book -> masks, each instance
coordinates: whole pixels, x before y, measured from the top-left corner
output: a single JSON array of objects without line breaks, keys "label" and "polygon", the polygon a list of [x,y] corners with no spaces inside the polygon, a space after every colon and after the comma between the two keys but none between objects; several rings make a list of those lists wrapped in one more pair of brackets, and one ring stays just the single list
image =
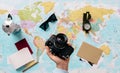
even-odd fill
[{"label": "book", "polygon": [[29,53],[29,49],[27,47],[25,48],[24,48],[13,54],[8,57],[10,64],[12,64],[15,69],[17,69],[21,67],[34,60],[30,52]]},{"label": "book", "polygon": [[26,47],[28,47],[29,50],[32,55],[33,52],[31,48],[25,38],[15,43],[16,46],[18,50],[20,50]]}]

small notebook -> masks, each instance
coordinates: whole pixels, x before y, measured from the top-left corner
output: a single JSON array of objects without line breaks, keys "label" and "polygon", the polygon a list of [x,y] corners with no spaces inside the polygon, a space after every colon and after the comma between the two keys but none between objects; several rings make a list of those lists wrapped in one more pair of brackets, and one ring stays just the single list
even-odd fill
[{"label": "small notebook", "polygon": [[25,48],[24,48],[13,54],[8,57],[10,64],[12,64],[15,69],[17,69],[32,61],[34,60],[27,47]]},{"label": "small notebook", "polygon": [[85,42],[83,42],[77,54],[78,57],[79,55],[79,57],[84,59],[88,61],[89,62],[94,63],[92,64],[97,64],[101,56],[103,51],[102,50],[95,47]]},{"label": "small notebook", "polygon": [[25,38],[15,43],[16,46],[18,50],[21,50],[23,48],[28,47],[29,50],[32,55],[33,52]]}]

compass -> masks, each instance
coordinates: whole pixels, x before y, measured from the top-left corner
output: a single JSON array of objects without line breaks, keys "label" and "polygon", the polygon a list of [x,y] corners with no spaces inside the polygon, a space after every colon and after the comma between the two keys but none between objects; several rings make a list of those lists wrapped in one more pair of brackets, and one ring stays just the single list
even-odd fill
[{"label": "compass", "polygon": [[86,24],[83,25],[83,29],[86,33],[90,33],[89,32],[91,29],[91,24],[86,23]]},{"label": "compass", "polygon": [[91,19],[91,16],[89,12],[87,12],[83,14],[83,31],[87,32],[85,33],[89,33],[89,32],[91,29],[91,25],[89,20]]}]

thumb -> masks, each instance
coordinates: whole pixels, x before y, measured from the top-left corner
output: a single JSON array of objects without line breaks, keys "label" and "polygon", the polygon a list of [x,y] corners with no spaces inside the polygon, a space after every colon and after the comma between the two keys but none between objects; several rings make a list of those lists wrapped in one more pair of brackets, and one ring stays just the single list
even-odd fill
[{"label": "thumb", "polygon": [[51,59],[53,55],[52,54],[50,51],[49,47],[47,45],[46,47],[45,45],[47,54]]}]

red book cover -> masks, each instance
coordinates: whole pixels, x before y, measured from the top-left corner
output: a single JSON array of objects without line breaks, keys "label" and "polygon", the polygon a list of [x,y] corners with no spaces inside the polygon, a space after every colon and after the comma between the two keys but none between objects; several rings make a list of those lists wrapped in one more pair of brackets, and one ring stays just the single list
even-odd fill
[{"label": "red book cover", "polygon": [[25,38],[15,43],[16,46],[18,50],[20,50],[26,47],[28,47],[29,50],[32,55],[33,52]]}]

